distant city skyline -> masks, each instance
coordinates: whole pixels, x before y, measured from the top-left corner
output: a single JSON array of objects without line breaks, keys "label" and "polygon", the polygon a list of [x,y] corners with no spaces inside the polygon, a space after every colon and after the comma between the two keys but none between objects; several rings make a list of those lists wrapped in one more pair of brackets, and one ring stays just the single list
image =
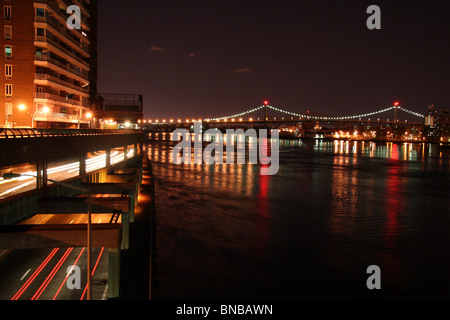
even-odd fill
[{"label": "distant city skyline", "polygon": [[[343,2],[317,1],[313,4],[279,1],[233,1],[217,2],[195,1],[152,1],[136,0],[126,6],[119,0],[99,0],[98,42],[99,62],[99,92],[143,94],[145,117],[193,117],[200,118],[224,116],[258,106],[268,99],[272,105],[298,112],[310,110],[335,116],[374,111],[389,106],[397,99],[405,108],[425,114],[427,105],[432,104],[439,110],[450,109],[450,100],[448,96],[450,65],[447,60],[450,55],[449,31],[450,5],[449,1],[386,2],[348,1]],[[368,30],[365,24],[369,16],[366,10],[373,3],[381,8],[381,30]]]}]

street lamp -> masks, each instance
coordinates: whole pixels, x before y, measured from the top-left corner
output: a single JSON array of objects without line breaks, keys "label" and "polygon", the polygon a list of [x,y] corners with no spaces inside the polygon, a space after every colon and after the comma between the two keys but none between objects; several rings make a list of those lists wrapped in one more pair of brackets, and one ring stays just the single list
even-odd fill
[{"label": "street lamp", "polygon": [[37,113],[40,112],[44,112],[42,113],[46,114],[51,110],[46,106],[45,106],[41,109],[43,110],[36,110],[32,116],[32,128],[35,128],[35,118]]},{"label": "street lamp", "polygon": [[87,300],[92,300],[92,276],[91,272],[92,268],[92,237],[91,214],[91,194],[90,190],[75,186],[65,183],[42,177],[40,177],[28,174],[18,174],[12,172],[1,175],[4,180],[10,180],[21,177],[26,176],[46,180],[65,187],[86,193],[87,193],[88,197],[87,202],[87,213],[88,217],[87,230],[87,248],[88,252],[87,263],[87,287],[88,285],[87,294]]},{"label": "street lamp", "polygon": [[89,121],[89,129],[91,129],[91,120],[93,116],[94,115],[90,112],[86,113],[85,117],[86,115],[86,117]]}]

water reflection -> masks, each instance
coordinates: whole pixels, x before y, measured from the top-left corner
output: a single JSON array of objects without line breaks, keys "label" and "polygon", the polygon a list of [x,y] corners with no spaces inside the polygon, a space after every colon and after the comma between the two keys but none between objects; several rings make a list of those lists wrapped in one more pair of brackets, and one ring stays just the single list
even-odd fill
[{"label": "water reflection", "polygon": [[[174,298],[175,286],[178,297],[187,298],[200,297],[269,298],[362,297],[369,294],[365,287],[367,265],[378,264],[383,272],[383,294],[395,296],[432,297],[449,298],[450,278],[450,226],[448,193],[449,152],[434,145],[410,143],[304,140],[280,140],[280,171],[275,176],[260,176],[260,164],[198,164],[173,165],[170,151],[176,143],[170,141],[170,134],[154,134],[149,143],[148,154],[154,165],[154,173],[157,180],[156,196],[161,246],[157,248],[161,268],[174,272],[159,274],[161,298]],[[433,262],[424,268],[424,261]]]},{"label": "water reflection", "polygon": [[[373,156],[388,158],[392,157],[392,149],[395,144],[399,147],[398,151],[395,155],[397,159],[406,160],[425,160],[429,157],[435,157],[442,158],[444,161],[449,159],[449,149],[441,150],[439,144],[428,143],[394,142],[353,141],[347,140],[329,140],[315,139],[311,140],[291,139],[280,139],[280,147],[289,148],[311,148],[316,151],[337,153],[344,154],[354,153],[360,155]],[[158,133],[149,133],[149,140],[167,141],[171,141],[173,134],[172,132],[160,132]],[[210,134],[204,134],[203,141],[209,143],[217,139],[216,135]],[[246,137],[246,146],[250,148],[255,146],[253,137]],[[234,134],[230,137],[235,141],[242,141],[243,136]],[[221,135],[225,146],[229,138],[226,134]],[[202,136],[196,136],[201,142]],[[192,132],[191,137],[195,136]]]}]

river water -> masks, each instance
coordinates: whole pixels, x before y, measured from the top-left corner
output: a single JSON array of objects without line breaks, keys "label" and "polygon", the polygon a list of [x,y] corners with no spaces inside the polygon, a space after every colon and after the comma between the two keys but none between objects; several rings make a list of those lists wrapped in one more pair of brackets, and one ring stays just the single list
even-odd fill
[{"label": "river water", "polygon": [[[450,188],[449,177],[450,151],[433,144],[383,143],[307,140],[280,140],[280,164],[278,174],[271,176],[261,176],[259,164],[173,164],[171,154],[175,142],[170,142],[170,133],[151,133],[147,151],[152,162],[156,189],[156,237],[155,290],[157,299],[348,299],[391,299],[404,298],[427,299],[450,299]],[[379,267],[381,289],[369,290],[366,283],[371,274],[366,270],[371,264]]]}]

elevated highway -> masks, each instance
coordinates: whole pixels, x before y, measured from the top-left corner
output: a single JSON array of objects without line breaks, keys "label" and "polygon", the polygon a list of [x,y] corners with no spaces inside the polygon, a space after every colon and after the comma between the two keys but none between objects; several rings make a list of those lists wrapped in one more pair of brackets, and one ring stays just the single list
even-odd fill
[{"label": "elevated highway", "polygon": [[[11,172],[18,175],[10,180],[0,179],[0,253],[7,254],[13,251],[71,248],[95,248],[107,252],[108,288],[107,298],[118,297],[120,290],[120,251],[129,249],[129,235],[130,225],[133,221],[142,179],[142,158],[145,135],[142,131],[108,130],[55,130],[1,129],[0,134],[0,147],[4,154],[0,161],[0,173],[5,178]],[[7,259],[0,259],[0,263],[6,263]],[[88,270],[92,270],[92,266],[88,266]],[[85,189],[88,193],[79,191]]]}]

